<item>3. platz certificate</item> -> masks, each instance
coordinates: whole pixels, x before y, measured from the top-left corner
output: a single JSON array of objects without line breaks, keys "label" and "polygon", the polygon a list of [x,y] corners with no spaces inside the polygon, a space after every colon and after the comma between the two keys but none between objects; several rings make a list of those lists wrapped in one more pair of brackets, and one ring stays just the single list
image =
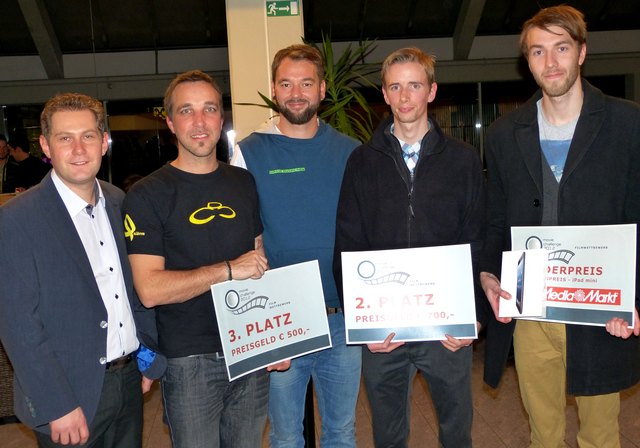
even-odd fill
[{"label": "3. platz certificate", "polygon": [[262,278],[257,280],[229,281],[211,286],[214,305],[230,381],[274,363],[331,347],[331,341],[319,269],[317,260],[266,271]]},{"label": "3. platz certificate", "polygon": [[470,245],[459,245],[377,251],[342,252],[343,288],[347,343],[354,344],[381,342],[391,333],[395,333],[394,341],[425,341],[446,339],[445,334],[458,338],[477,338],[475,306]]},{"label": "3. platz certificate", "polygon": [[512,227],[511,232],[513,250],[536,249],[545,249],[549,252],[546,269],[546,280],[544,292],[546,303],[546,317],[530,319],[588,325],[603,326],[613,317],[621,317],[633,327],[634,322],[636,267],[636,223],[622,225],[582,226]]}]

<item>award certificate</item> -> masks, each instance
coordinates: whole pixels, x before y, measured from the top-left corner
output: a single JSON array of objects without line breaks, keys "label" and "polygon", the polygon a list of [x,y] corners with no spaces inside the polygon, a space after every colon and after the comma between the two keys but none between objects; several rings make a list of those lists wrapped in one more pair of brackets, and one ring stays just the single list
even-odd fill
[{"label": "award certificate", "polygon": [[214,285],[211,288],[228,374],[230,381],[274,363],[331,347],[331,341],[319,269],[317,260],[266,271],[261,279],[234,280]]},{"label": "award certificate", "polygon": [[394,341],[425,341],[446,339],[445,334],[458,338],[477,338],[474,291],[470,247],[466,244],[449,246],[342,253],[343,286],[347,343],[356,344],[383,342],[390,333],[395,333]]},{"label": "award certificate", "polygon": [[512,249],[517,250],[544,248],[549,252],[546,267],[546,282],[543,294],[546,301],[546,316],[542,318],[531,318],[531,320],[538,320],[597,326],[604,326],[612,317],[619,317],[630,323],[631,328],[634,324],[636,265],[636,224],[584,226],[511,227]]}]

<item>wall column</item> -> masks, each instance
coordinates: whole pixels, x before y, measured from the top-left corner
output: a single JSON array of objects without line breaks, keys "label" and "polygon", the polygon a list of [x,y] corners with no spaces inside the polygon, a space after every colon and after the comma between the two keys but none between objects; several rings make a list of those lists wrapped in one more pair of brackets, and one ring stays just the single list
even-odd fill
[{"label": "wall column", "polygon": [[226,10],[231,94],[234,130],[236,131],[236,141],[242,139],[253,131],[264,121],[272,115],[269,109],[253,106],[240,106],[236,103],[264,103],[257,93],[258,91],[271,98],[271,75],[270,68],[273,57],[278,50],[290,45],[300,43],[304,33],[302,10],[302,0],[286,1],[256,0],[226,0]]}]

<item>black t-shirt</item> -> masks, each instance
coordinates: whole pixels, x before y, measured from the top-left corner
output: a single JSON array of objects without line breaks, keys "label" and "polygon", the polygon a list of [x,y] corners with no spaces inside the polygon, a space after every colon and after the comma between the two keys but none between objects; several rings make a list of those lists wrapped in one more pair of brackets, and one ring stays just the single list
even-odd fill
[{"label": "black t-shirt", "polygon": [[18,162],[11,157],[9,157],[4,168],[4,180],[2,190],[3,193],[13,193],[17,187],[27,189],[39,183],[46,175],[51,168],[51,166],[34,156],[31,155],[22,161]]},{"label": "black t-shirt", "polygon": [[[182,171],[170,165],[166,165],[135,184],[127,195],[124,204],[126,237],[129,254],[158,255],[165,258],[165,270],[189,270],[227,260],[232,260],[254,248],[255,237],[262,233],[257,194],[254,179],[248,171],[221,163],[217,170],[208,174],[193,174]],[[179,304],[155,306],[161,352],[168,357],[177,357],[221,351],[221,343],[213,305],[211,291]]]}]

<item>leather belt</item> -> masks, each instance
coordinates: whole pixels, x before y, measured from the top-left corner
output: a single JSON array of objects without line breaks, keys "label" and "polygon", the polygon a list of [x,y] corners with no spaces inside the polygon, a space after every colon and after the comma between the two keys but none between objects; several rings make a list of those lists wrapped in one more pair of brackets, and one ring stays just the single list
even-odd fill
[{"label": "leather belt", "polygon": [[329,315],[333,314],[342,313],[342,308],[338,307],[326,307],[326,314]]},{"label": "leather belt", "polygon": [[224,354],[223,352],[214,352],[212,353],[198,354],[190,355],[186,356],[189,357],[215,357],[216,362],[217,361],[223,360],[225,359]]},{"label": "leather belt", "polygon": [[104,368],[108,371],[113,371],[118,370],[122,368],[132,361],[133,357],[131,354],[118,358],[113,360],[106,363]]}]

